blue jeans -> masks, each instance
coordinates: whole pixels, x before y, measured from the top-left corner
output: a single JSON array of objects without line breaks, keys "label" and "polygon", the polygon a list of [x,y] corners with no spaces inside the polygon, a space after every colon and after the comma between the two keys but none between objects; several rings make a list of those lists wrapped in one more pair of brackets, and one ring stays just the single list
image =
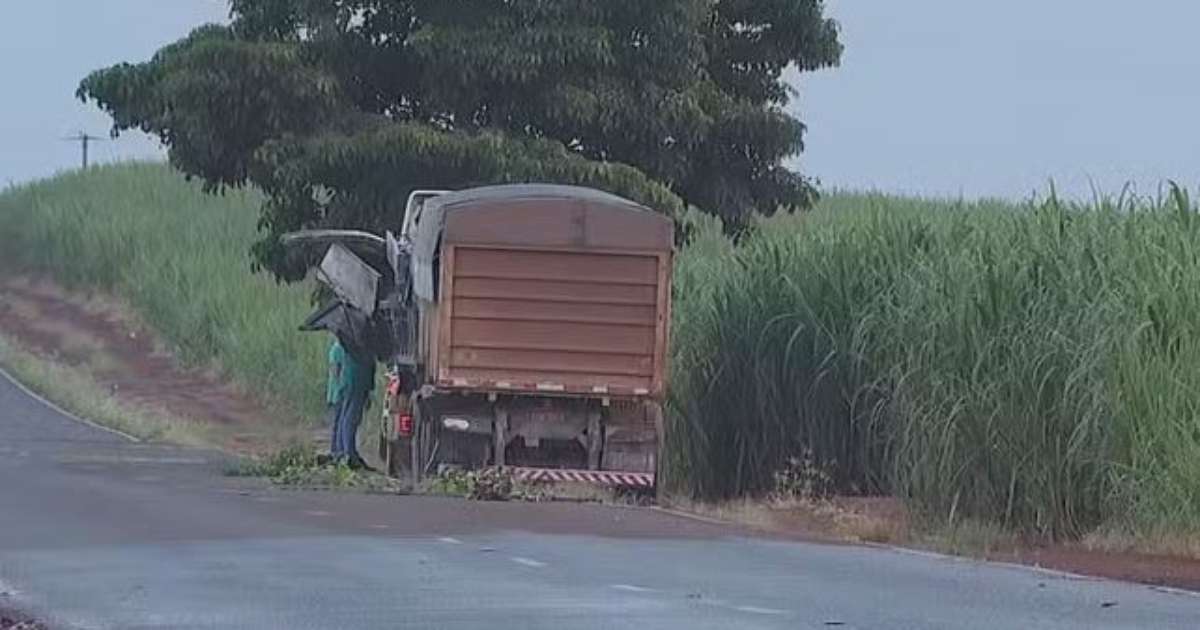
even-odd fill
[{"label": "blue jeans", "polygon": [[360,460],[361,458],[357,451],[357,430],[361,422],[368,392],[347,394],[339,401],[337,409],[337,417],[334,424],[331,446],[331,455],[335,457],[345,457],[351,460]]},{"label": "blue jeans", "polygon": [[339,449],[339,421],[341,403],[337,402],[329,405],[328,422],[331,432],[330,456],[337,456]]}]

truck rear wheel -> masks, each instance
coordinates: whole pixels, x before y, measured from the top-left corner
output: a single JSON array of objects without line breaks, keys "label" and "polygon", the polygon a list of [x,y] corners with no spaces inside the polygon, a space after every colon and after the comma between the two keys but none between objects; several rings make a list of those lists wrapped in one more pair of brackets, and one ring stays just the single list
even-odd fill
[{"label": "truck rear wheel", "polygon": [[410,441],[410,474],[414,490],[423,479],[424,475],[424,452],[430,433],[428,425],[429,417],[426,406],[422,400],[416,399],[412,406],[413,424],[412,435]]}]

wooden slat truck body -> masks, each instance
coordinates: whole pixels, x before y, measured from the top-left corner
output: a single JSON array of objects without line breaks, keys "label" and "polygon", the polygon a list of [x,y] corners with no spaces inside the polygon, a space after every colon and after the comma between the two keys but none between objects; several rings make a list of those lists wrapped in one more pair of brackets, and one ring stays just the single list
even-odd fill
[{"label": "wooden slat truck body", "polygon": [[[392,377],[382,444],[392,473],[410,472],[416,478],[445,466],[472,468],[502,465],[529,479],[590,481],[615,485],[654,485],[661,437],[670,313],[673,224],[668,217],[616,196],[590,189],[548,185],[506,185],[443,193],[418,193],[410,200],[400,237],[383,239],[391,269],[383,276],[375,328],[391,330],[393,339],[375,355],[389,363]],[[326,258],[344,259],[344,252],[331,251]],[[327,276],[347,275],[331,268]]]}]

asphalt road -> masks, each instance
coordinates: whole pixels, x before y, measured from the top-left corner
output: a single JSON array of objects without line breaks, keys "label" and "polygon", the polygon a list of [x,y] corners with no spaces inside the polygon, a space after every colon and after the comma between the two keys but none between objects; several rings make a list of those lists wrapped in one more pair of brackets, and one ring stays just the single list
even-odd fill
[{"label": "asphalt road", "polygon": [[600,629],[807,628],[888,629],[917,628],[1188,628],[1200,627],[1200,597],[1120,583],[1079,579],[1019,568],[896,551],[751,538],[732,530],[648,510],[562,504],[488,504],[436,498],[372,496],[276,490],[255,481],[223,477],[221,457],[205,451],[136,443],[64,417],[0,377],[0,606],[33,612],[65,628],[279,628]]}]

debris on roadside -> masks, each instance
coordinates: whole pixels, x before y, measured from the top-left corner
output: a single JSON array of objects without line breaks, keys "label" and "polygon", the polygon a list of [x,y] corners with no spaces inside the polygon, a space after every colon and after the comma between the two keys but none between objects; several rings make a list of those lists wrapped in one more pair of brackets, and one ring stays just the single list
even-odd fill
[{"label": "debris on roadside", "polygon": [[0,630],[49,630],[48,625],[11,611],[0,611]]},{"label": "debris on roadside", "polygon": [[228,477],[257,477],[269,479],[274,485],[302,489],[348,490],[394,494],[406,493],[406,489],[400,481],[372,471],[356,469],[344,462],[332,462],[323,460],[316,452],[306,446],[296,445],[282,449],[269,457],[243,459],[233,463],[224,471]]}]

